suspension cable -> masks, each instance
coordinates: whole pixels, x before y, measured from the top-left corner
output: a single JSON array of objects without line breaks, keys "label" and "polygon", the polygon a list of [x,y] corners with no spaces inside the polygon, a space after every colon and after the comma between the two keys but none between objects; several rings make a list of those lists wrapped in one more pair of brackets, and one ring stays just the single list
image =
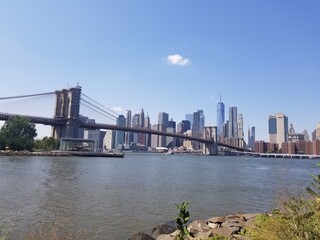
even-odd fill
[{"label": "suspension cable", "polygon": [[83,93],[80,93],[85,97],[86,97],[100,106],[106,109],[115,114],[117,115],[115,116],[119,116],[119,114],[108,108],[101,104],[95,100],[91,98]]},{"label": "suspension cable", "polygon": [[[80,98],[80,101],[82,101],[86,103],[99,110],[106,114],[115,119],[117,119],[118,116],[115,116],[108,112],[103,109],[100,108],[91,103],[86,100],[82,98]],[[97,112],[97,110],[93,110],[95,111]],[[83,104],[82,102],[80,103]],[[90,109],[92,110],[94,109]]]},{"label": "suspension cable", "polygon": [[46,93],[35,94],[25,95],[16,96],[6,97],[0,97],[0,100],[14,99],[21,98],[25,98],[38,96],[49,95],[56,93],[54,92],[50,92]]},{"label": "suspension cable", "polygon": [[115,117],[111,117],[105,114],[100,112],[89,106],[83,103],[81,103],[82,105],[90,109],[96,113],[97,113],[112,120],[116,120],[116,118]]}]

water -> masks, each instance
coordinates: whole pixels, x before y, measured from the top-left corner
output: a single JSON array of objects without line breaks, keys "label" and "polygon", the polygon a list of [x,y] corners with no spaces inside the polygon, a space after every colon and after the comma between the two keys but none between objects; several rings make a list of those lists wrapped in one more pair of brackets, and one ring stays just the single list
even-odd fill
[{"label": "water", "polygon": [[174,204],[184,201],[190,201],[190,211],[192,219],[205,219],[213,216],[230,214],[238,212],[248,213],[268,211],[276,206],[278,200],[282,198],[286,192],[302,192],[311,182],[310,173],[318,174],[319,170],[315,160],[247,158],[243,157],[215,157],[187,155],[137,154],[127,153],[123,159],[115,158],[39,157],[0,157],[0,215],[1,221],[10,226],[13,231],[13,239],[22,239],[31,229],[35,229],[40,222],[50,223],[57,219],[63,219],[66,229],[73,231],[80,228],[87,232],[92,227],[101,228],[101,236],[97,239],[126,239],[136,231],[145,231],[149,234],[155,224],[172,220],[176,215],[177,211]]}]

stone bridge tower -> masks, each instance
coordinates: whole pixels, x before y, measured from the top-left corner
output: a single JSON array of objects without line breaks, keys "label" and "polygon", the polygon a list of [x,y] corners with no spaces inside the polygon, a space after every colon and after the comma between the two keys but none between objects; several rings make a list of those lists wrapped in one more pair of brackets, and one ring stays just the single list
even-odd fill
[{"label": "stone bridge tower", "polygon": [[81,88],[82,87],[78,86],[74,88],[60,90],[56,91],[56,101],[54,113],[54,118],[57,119],[66,120],[66,124],[59,126],[52,126],[52,137],[60,139],[61,138],[77,138],[78,136],[80,119],[79,121],[80,100],[81,92]]}]

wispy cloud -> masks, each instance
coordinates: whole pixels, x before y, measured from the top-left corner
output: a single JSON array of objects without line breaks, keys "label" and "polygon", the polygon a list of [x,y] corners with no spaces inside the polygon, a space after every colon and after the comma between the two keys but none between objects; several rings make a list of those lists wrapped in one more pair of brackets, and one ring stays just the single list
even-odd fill
[{"label": "wispy cloud", "polygon": [[168,55],[167,58],[167,62],[168,64],[182,66],[186,66],[191,64],[191,61],[188,59],[183,57],[179,54],[176,54],[172,55]]},{"label": "wispy cloud", "polygon": [[122,108],[118,106],[114,106],[113,108],[112,106],[112,110],[116,112],[121,112],[124,110]]}]

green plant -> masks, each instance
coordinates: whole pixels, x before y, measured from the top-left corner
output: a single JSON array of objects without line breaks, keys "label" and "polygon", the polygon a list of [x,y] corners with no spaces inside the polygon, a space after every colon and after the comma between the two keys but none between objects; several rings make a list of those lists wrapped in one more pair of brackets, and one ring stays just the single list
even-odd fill
[{"label": "green plant", "polygon": [[[306,189],[310,196],[303,196],[297,197],[293,196],[284,201],[282,209],[278,210],[279,209],[274,210],[271,215],[261,214],[256,217],[254,227],[245,230],[245,235],[250,237],[251,239],[262,240],[285,240],[289,239],[294,240],[313,240],[320,239],[320,175],[312,175],[313,180],[312,184],[312,188],[309,187]],[[318,164],[319,168],[320,164]]]},{"label": "green plant", "polygon": [[185,237],[192,237],[187,228],[186,225],[188,222],[190,218],[189,210],[188,212],[187,209],[189,205],[189,203],[188,202],[184,202],[180,205],[176,204],[177,209],[179,209],[179,214],[177,218],[175,220],[176,224],[176,228],[180,231],[179,235],[176,236],[176,240],[183,240],[187,238]]},{"label": "green plant", "polygon": [[[316,175],[312,174],[313,182],[310,184],[312,184],[312,188],[309,187],[306,189],[309,194],[316,198],[316,202],[320,203],[320,174],[318,175]],[[318,167],[320,167],[320,163],[318,163]]]}]

